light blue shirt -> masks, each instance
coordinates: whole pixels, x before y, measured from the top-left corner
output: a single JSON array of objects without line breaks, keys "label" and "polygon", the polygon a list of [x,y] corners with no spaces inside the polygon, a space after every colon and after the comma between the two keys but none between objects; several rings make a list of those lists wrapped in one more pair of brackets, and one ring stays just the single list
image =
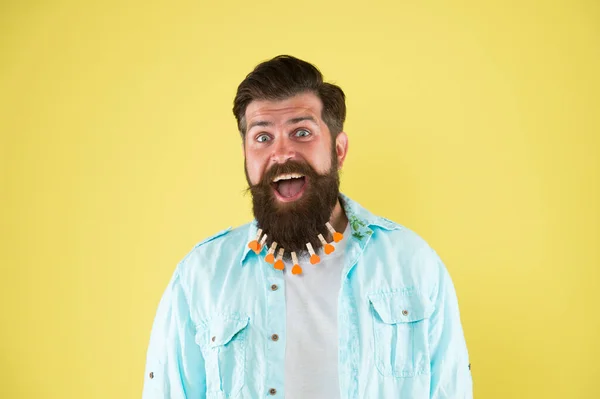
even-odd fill
[{"label": "light blue shirt", "polygon": [[[415,233],[400,225],[372,214],[344,195],[339,195],[352,231],[347,244],[338,301],[338,370],[341,398],[472,399],[472,384],[468,354],[461,324],[456,294],[450,276],[437,254]],[[178,265],[160,302],[153,326],[147,356],[143,394],[143,399],[189,398],[284,398],[286,327],[285,287],[283,273],[264,261],[266,249],[258,256],[246,246],[257,235],[256,221],[237,228],[225,230],[199,243]]]}]

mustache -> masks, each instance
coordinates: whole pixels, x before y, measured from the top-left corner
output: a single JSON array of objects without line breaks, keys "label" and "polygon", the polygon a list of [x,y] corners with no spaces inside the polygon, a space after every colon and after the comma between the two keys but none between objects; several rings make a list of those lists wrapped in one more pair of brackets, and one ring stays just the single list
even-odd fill
[{"label": "mustache", "polygon": [[311,166],[306,163],[292,160],[282,164],[275,164],[264,173],[259,183],[253,186],[254,187],[260,186],[265,187],[270,186],[273,179],[279,175],[284,174],[297,173],[312,178],[320,176]]}]

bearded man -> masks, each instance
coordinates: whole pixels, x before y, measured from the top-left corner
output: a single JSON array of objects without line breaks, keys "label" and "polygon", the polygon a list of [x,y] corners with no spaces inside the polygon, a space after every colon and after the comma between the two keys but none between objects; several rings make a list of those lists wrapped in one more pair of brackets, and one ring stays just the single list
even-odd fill
[{"label": "bearded man", "polygon": [[346,114],[345,95],[339,87],[325,82],[316,66],[290,56],[279,56],[258,65],[238,86],[233,111],[243,143],[246,175],[253,202],[254,221],[234,229],[227,229],[197,244],[178,265],[159,305],[152,330],[147,356],[143,395],[144,399],[185,398],[248,398],[329,399],[385,398],[442,399],[472,398],[472,382],[468,354],[460,319],[456,294],[450,277],[440,258],[419,236],[402,226],[371,213],[339,191],[339,174],[348,153],[348,135],[342,130]]}]

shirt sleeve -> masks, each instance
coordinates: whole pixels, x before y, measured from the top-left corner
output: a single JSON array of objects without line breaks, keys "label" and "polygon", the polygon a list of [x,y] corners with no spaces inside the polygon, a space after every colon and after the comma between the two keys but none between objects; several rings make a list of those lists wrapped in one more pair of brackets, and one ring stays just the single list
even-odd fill
[{"label": "shirt sleeve", "polygon": [[176,270],[160,301],[153,325],[147,354],[142,399],[194,398],[198,399],[206,397],[206,384],[204,360],[200,348],[195,341],[195,327],[190,317],[189,305],[181,283],[179,272]]},{"label": "shirt sleeve", "polygon": [[446,268],[438,257],[439,271],[438,291],[434,298],[435,308],[430,319],[429,339],[431,354],[431,399],[472,399],[473,395],[472,379],[470,368],[469,357],[460,318],[457,296],[450,276]]}]

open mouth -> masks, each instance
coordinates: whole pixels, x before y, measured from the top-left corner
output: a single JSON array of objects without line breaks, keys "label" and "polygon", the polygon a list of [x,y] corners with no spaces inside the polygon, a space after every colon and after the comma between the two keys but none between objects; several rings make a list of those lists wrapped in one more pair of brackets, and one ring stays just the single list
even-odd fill
[{"label": "open mouth", "polygon": [[299,199],[302,195],[306,187],[306,176],[298,173],[291,173],[289,174],[283,174],[279,175],[272,180],[271,185],[277,198],[283,202],[290,202]]}]

